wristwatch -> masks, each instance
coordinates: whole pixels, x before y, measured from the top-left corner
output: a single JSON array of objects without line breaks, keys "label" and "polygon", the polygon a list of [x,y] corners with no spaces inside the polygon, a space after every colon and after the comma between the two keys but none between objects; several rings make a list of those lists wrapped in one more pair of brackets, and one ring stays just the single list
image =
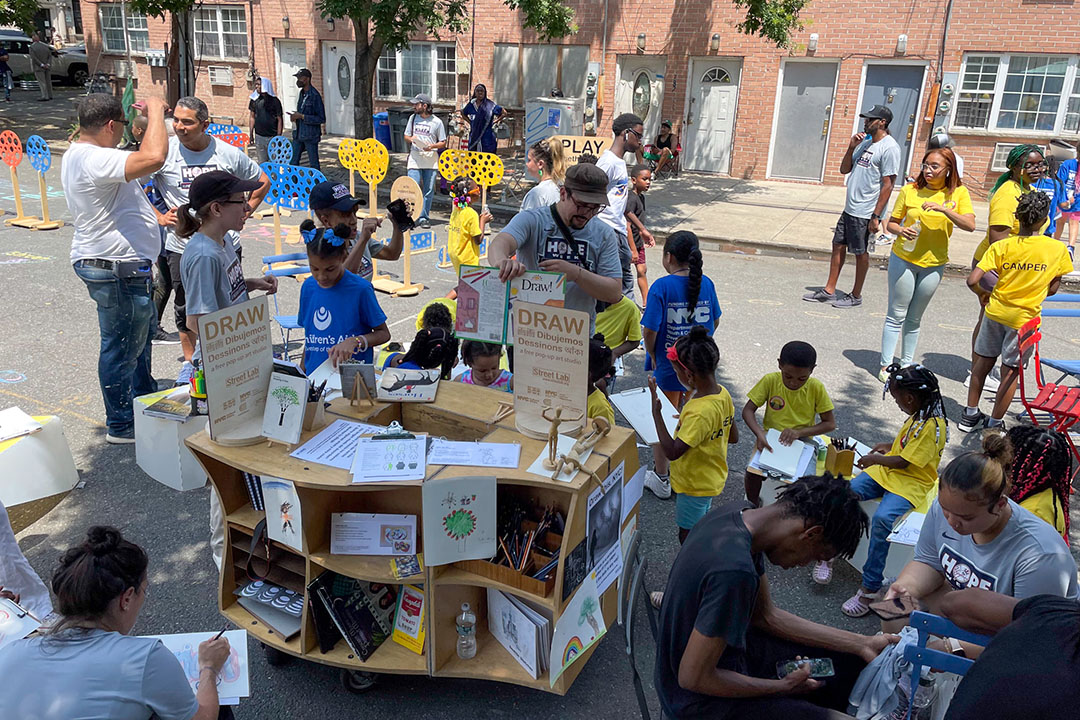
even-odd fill
[{"label": "wristwatch", "polygon": [[948,652],[953,655],[961,657],[966,657],[965,651],[960,641],[954,638],[948,637],[944,639],[944,643]]},{"label": "wristwatch", "polygon": [[876,213],[872,213],[871,218],[872,219],[876,219],[880,220],[881,218],[881,216],[880,215]]}]

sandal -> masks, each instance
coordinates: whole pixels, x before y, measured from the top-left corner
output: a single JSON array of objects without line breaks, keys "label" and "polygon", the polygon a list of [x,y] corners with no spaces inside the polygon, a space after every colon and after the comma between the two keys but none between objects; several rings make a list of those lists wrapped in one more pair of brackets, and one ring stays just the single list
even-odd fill
[{"label": "sandal", "polygon": [[832,578],[832,561],[818,561],[815,565],[812,572],[812,578],[815,583],[824,585],[829,584]]},{"label": "sandal", "polygon": [[649,596],[650,601],[654,608],[659,610],[664,596],[664,591],[652,591]]},{"label": "sandal", "polygon": [[862,617],[866,615],[870,612],[868,605],[875,597],[877,593],[866,593],[861,587],[856,593],[844,603],[841,609],[846,616],[854,618]]}]

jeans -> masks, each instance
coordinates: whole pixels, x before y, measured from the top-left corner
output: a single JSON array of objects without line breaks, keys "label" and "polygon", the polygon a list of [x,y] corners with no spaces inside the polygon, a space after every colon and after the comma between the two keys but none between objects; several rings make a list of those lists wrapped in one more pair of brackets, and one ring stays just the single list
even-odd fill
[{"label": "jeans", "polygon": [[424,200],[423,207],[419,220],[428,220],[434,190],[434,186],[437,170],[433,168],[431,169],[422,169],[412,168],[407,171],[408,177],[414,180],[420,187],[422,191]]},{"label": "jeans", "polygon": [[115,436],[130,436],[134,429],[134,419],[132,401],[134,397],[156,391],[157,387],[151,373],[151,341],[155,329],[156,308],[153,302],[150,276],[143,278],[117,279],[111,270],[77,264],[73,267],[77,276],[86,284],[90,297],[96,302],[100,335],[100,352],[98,364],[98,373],[106,414],[108,433]]},{"label": "jeans", "polygon": [[162,254],[156,260],[157,272],[154,279],[153,290],[153,297],[159,326],[174,287],[174,282],[168,262],[167,255]]},{"label": "jeans", "polygon": [[260,165],[263,163],[269,162],[269,153],[268,148],[269,142],[274,138],[271,136],[264,136],[256,133],[253,138],[256,149],[257,161]]},{"label": "jeans", "polygon": [[901,349],[900,364],[904,366],[912,364],[917,344],[922,317],[943,276],[944,266],[932,267],[920,267],[892,254],[888,266],[888,308],[882,334],[880,366],[885,368],[893,362],[897,340],[901,337]]},{"label": "jeans", "polygon": [[290,164],[296,166],[300,164],[300,158],[302,153],[306,150],[308,157],[309,168],[320,169],[319,154],[318,150],[320,139],[319,137],[304,139],[293,139],[292,144],[293,152]]},{"label": "jeans", "polygon": [[901,496],[887,491],[881,486],[867,473],[863,472],[851,481],[851,488],[861,500],[881,499],[878,507],[871,519],[870,541],[866,560],[863,567],[862,583],[865,590],[876,592],[880,589],[883,582],[883,574],[890,545],[887,538],[898,518],[913,508],[912,504]]}]

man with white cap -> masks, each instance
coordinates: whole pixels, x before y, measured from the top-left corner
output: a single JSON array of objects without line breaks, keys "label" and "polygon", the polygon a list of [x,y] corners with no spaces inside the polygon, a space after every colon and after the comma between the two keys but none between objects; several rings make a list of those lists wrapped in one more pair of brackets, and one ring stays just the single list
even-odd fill
[{"label": "man with white cap", "polygon": [[423,193],[424,201],[422,211],[417,224],[422,227],[429,227],[429,214],[434,188],[440,150],[445,147],[447,137],[445,127],[441,119],[432,113],[432,101],[428,95],[421,93],[411,99],[415,112],[410,118],[404,131],[404,140],[411,145],[407,165],[408,176],[418,183]]}]

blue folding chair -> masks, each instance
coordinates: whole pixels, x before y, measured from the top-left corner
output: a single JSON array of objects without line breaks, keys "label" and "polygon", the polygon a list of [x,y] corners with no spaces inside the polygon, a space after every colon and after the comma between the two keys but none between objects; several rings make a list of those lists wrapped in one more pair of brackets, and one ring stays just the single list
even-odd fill
[{"label": "blue folding chair", "polygon": [[948,672],[963,676],[974,663],[974,660],[927,648],[926,646],[931,636],[949,637],[980,646],[986,646],[991,638],[964,630],[945,618],[916,610],[910,617],[909,625],[918,631],[918,644],[907,646],[904,650],[904,659],[911,664],[911,683],[907,719],[911,719],[915,695],[918,688],[921,671],[924,666],[936,670]]},{"label": "blue folding chair", "polygon": [[[295,277],[310,274],[310,269],[307,264],[307,252],[298,252],[263,257],[262,262],[266,265],[268,274],[278,277]],[[289,351],[289,336],[293,330],[302,330],[303,326],[299,323],[298,314],[286,315],[280,313],[278,302],[278,294],[276,293],[272,296],[274,304],[274,319],[280,326],[283,342],[282,358],[288,359]],[[282,263],[281,267],[274,266]]]}]

